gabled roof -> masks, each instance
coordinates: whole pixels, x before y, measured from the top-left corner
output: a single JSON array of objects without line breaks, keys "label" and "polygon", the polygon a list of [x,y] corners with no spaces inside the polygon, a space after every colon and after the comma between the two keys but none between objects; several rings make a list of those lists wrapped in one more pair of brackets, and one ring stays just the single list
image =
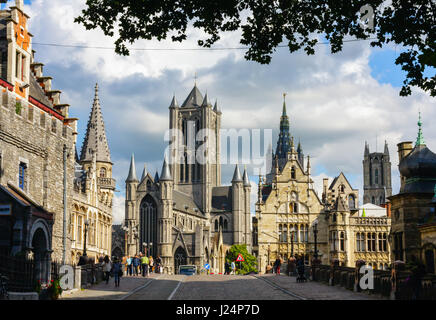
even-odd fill
[{"label": "gabled roof", "polygon": [[[177,210],[178,211],[186,212],[192,214],[201,216],[204,214],[203,213],[200,208],[195,202],[193,198],[186,194],[182,192],[177,190],[173,190],[173,209]],[[194,210],[197,209],[197,211]]]},{"label": "gabled roof", "polygon": [[186,99],[183,103],[181,107],[184,108],[193,108],[200,107],[202,104],[204,99],[201,93],[197,87],[196,84]]},{"label": "gabled roof", "polygon": [[339,179],[342,175],[343,176],[346,182],[352,190],[354,190],[346,177],[343,173],[342,171],[337,177],[335,177],[331,184],[330,183],[329,190],[332,190],[335,184]]}]

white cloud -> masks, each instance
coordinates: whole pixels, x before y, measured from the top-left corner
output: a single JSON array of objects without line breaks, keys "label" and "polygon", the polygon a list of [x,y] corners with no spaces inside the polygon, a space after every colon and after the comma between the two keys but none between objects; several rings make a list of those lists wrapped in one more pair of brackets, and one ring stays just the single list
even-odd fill
[{"label": "white cloud", "polygon": [[123,223],[125,216],[125,197],[122,195],[115,193],[113,199],[112,215],[113,217],[113,224],[119,224]]}]

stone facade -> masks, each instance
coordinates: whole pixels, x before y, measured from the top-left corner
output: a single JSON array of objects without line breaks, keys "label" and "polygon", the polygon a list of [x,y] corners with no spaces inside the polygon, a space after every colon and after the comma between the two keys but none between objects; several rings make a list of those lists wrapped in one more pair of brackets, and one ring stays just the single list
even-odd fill
[{"label": "stone facade", "polygon": [[[391,223],[387,213],[382,217],[359,217],[358,190],[354,190],[342,172],[329,186],[328,179],[324,179],[322,199],[320,199],[314,189],[311,174],[310,158],[308,156],[306,167],[302,166],[304,157],[302,153],[301,143],[295,151],[292,135],[281,131],[279,141],[288,136],[290,141],[287,149],[282,147],[285,143],[279,142],[277,150],[281,152],[273,156],[274,161],[272,172],[265,177],[259,177],[258,200],[256,204],[256,216],[253,220],[253,252],[257,255],[260,272],[265,272],[267,265],[273,263],[279,255],[286,261],[293,255],[303,256],[307,263],[314,257],[315,249],[314,224],[317,230],[316,251],[323,264],[329,264],[337,259],[341,265],[354,267],[357,260],[364,260],[375,268],[384,270],[390,263],[388,235]],[[284,103],[280,131],[289,130],[289,126],[283,125],[286,112],[286,106]],[[279,160],[284,153],[288,156],[282,168]]]},{"label": "stone facade", "polygon": [[[70,208],[72,204],[72,195],[74,172],[74,134],[76,130],[76,124],[74,120],[68,118],[68,105],[60,103],[60,91],[51,89],[51,77],[43,76],[42,71],[43,65],[34,61],[31,43],[32,36],[27,29],[27,21],[30,17],[24,13],[22,0],[16,0],[16,6],[0,12],[0,19],[2,63],[0,76],[1,94],[0,121],[0,184],[4,186],[9,184],[20,189],[37,204],[54,215],[54,223],[50,241],[53,259],[61,260],[64,253],[69,252],[71,243],[67,237],[65,245],[63,235],[64,221],[63,217],[64,207]],[[66,167],[66,182],[64,186],[64,160]],[[64,192],[67,196],[64,204]]]},{"label": "stone facade", "polygon": [[[136,179],[136,168],[133,155],[128,177],[126,181],[126,213],[125,222],[129,229],[128,246],[128,254],[132,255],[142,251],[154,256],[161,255],[165,273],[176,273],[179,265],[186,264],[194,264],[200,268],[206,263],[211,264],[212,272],[223,273],[225,252],[233,244],[247,244],[250,251],[251,249],[250,183],[246,171],[241,175],[237,165],[231,186],[221,186],[220,141],[221,114],[216,103],[214,107],[208,102],[207,94],[204,98],[196,85],[194,87],[180,108],[174,96],[169,108],[170,112],[170,128],[174,134],[171,138],[169,164],[165,159],[160,178],[156,173],[155,178],[144,168],[141,180]],[[202,129],[209,130],[208,139],[203,143],[207,146],[209,161],[202,165],[195,156],[205,146],[199,141],[194,141],[194,145],[190,147],[187,136],[193,134],[195,138]]]}]

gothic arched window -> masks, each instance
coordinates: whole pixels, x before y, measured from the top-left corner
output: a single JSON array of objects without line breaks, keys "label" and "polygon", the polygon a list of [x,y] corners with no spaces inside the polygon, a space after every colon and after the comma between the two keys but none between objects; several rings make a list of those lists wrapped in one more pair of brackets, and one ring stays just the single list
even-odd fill
[{"label": "gothic arched window", "polygon": [[295,167],[292,167],[291,170],[291,179],[295,179],[296,177],[296,172]]},{"label": "gothic arched window", "polygon": [[226,231],[228,230],[228,222],[226,218],[224,221],[224,229],[223,227],[224,231]]},{"label": "gothic arched window", "polygon": [[106,170],[103,166],[100,170],[100,175],[99,173],[100,178],[105,178],[106,176]]},{"label": "gothic arched window", "polygon": [[379,182],[378,178],[379,176],[378,169],[375,169],[375,183],[376,185],[379,183],[378,180]]},{"label": "gothic arched window", "polygon": [[150,255],[155,256],[157,252],[157,206],[154,200],[150,195],[146,195],[141,203],[140,210],[140,243],[146,243],[148,247],[151,242],[152,244],[151,251],[149,250]]},{"label": "gothic arched window", "polygon": [[355,207],[355,199],[354,195],[349,195],[348,200],[349,207],[350,209],[354,209]]}]

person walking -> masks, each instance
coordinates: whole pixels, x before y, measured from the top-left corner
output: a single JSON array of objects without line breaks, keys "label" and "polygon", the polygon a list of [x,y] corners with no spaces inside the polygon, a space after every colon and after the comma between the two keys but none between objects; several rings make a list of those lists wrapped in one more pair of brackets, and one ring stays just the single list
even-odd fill
[{"label": "person walking", "polygon": [[276,275],[280,275],[281,260],[280,257],[278,257],[275,262],[274,267],[275,265]]},{"label": "person walking", "polygon": [[132,257],[127,257],[126,263],[127,265],[127,275],[132,276]]},{"label": "person walking", "polygon": [[234,261],[232,261],[231,264],[231,271],[232,269],[231,274],[235,274],[235,272],[236,266]]},{"label": "person walking", "polygon": [[228,261],[229,260],[226,260],[225,265],[225,275],[229,275],[230,273],[230,265]]},{"label": "person walking", "polygon": [[162,261],[160,257],[160,255],[158,255],[156,259],[156,267],[154,267],[158,270],[155,272],[159,273],[162,273]]},{"label": "person walking", "polygon": [[120,278],[122,275],[122,266],[117,257],[116,259],[115,257],[114,262],[112,267],[112,271],[115,281],[115,287],[119,287],[120,283]]},{"label": "person walking", "polygon": [[153,273],[154,261],[152,256],[150,254],[149,259],[149,273]]},{"label": "person walking", "polygon": [[135,276],[138,276],[138,268],[140,264],[140,259],[139,261],[138,255],[135,255],[134,259],[133,257],[133,267]]},{"label": "person walking", "polygon": [[106,284],[108,284],[109,278],[110,278],[110,274],[112,269],[112,265],[110,261],[108,256],[106,255],[103,260],[103,265],[102,263],[103,271],[105,275]]},{"label": "person walking", "polygon": [[149,263],[149,259],[148,257],[144,255],[145,256],[141,257],[142,276],[144,277],[149,275],[149,269],[148,265]]}]

